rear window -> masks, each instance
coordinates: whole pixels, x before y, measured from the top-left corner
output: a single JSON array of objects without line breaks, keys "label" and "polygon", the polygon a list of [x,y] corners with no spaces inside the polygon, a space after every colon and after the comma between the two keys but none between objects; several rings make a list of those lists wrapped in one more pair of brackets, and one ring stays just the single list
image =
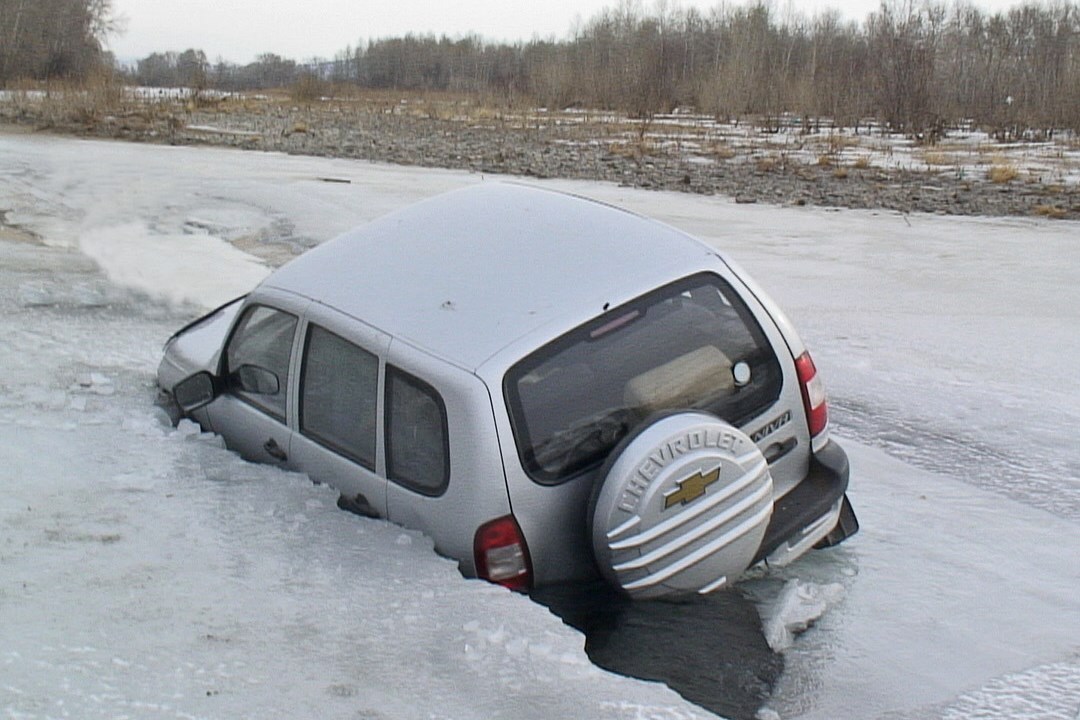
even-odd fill
[{"label": "rear window", "polygon": [[708,411],[738,426],[775,403],[783,386],[780,365],[757,321],[731,287],[719,277],[705,272],[664,287],[617,308],[549,343],[513,366],[505,377],[504,387],[520,460],[529,476],[542,484],[555,484],[597,468],[622,438],[654,413],[692,408]]}]

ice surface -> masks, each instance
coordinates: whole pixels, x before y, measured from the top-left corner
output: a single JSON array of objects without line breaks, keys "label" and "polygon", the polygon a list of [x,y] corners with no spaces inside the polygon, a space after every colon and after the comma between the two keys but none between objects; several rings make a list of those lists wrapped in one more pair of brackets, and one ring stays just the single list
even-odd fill
[{"label": "ice surface", "polygon": [[[542,717],[685,718],[706,715],[665,688],[604,673],[586,662],[582,637],[529,600],[462,577],[422,536],[337,511],[333,494],[299,476],[243,462],[191,423],[172,429],[151,404],[162,341],[197,312],[247,288],[253,277],[315,242],[408,202],[481,179],[476,176],[277,155],[0,135],[0,211],[40,237],[38,243],[0,240],[0,633],[0,713],[14,717]],[[844,440],[852,461],[852,498],[863,529],[849,545],[813,554],[781,571],[756,571],[743,583],[779,636],[810,624],[785,650],[786,670],[762,718],[1076,717],[1079,645],[1080,453],[1071,436],[1079,425],[1080,385],[1072,365],[1080,346],[1080,268],[1076,224],[736,206],[728,200],[636,191],[586,183],[545,182],[668,220],[725,248],[777,297],[804,335],[833,395],[835,430]],[[318,182],[326,176],[347,177],[351,185]]]},{"label": "ice surface", "polygon": [[[77,308],[0,302],[0,335],[15,342],[0,344],[0,365],[6,370],[0,393],[0,660],[0,716],[17,718],[302,717],[474,718],[507,717],[695,718],[707,716],[665,688],[608,674],[588,663],[582,638],[529,599],[478,581],[468,581],[419,534],[340,512],[333,492],[298,475],[244,462],[189,420],[174,428],[152,404],[156,347],[181,319],[133,293],[105,307]],[[40,255],[35,248],[0,243],[0,286],[9,287],[14,274],[74,275],[62,248]],[[33,274],[27,253],[44,261]]]},{"label": "ice surface", "polygon": [[270,272],[267,266],[218,237],[210,234],[193,234],[181,235],[154,233],[143,223],[131,222],[123,225],[94,228],[79,236],[79,249],[96,263],[113,283],[177,305],[188,304],[217,306],[245,292],[263,279]]}]

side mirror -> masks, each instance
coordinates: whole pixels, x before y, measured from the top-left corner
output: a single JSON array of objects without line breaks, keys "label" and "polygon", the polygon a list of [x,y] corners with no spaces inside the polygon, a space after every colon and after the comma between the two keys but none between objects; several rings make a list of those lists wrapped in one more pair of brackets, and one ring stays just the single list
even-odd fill
[{"label": "side mirror", "polygon": [[203,371],[182,380],[173,387],[173,395],[178,405],[186,414],[205,406],[215,399],[217,393],[213,377],[209,372]]},{"label": "side mirror", "polygon": [[280,382],[277,375],[271,371],[260,366],[248,364],[243,364],[230,375],[230,380],[235,383],[234,388],[249,393],[267,395],[276,395],[280,389]]}]

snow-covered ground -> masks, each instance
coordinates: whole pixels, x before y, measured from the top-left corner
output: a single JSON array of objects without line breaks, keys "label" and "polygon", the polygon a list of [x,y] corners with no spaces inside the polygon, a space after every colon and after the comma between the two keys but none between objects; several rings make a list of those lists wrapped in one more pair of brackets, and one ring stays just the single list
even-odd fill
[{"label": "snow-covered ground", "polygon": [[[163,339],[198,311],[246,290],[272,267],[321,240],[411,201],[482,179],[475,175],[276,155],[0,134],[0,572],[0,713],[10,718],[217,718],[250,717],[440,718],[535,717],[685,718],[709,715],[664,687],[602,672],[587,661],[582,636],[527,599],[460,576],[420,535],[337,511],[333,494],[301,477],[246,463],[188,424],[173,430],[152,407],[154,371]],[[852,498],[864,528],[849,544],[809,556],[782,572],[758,572],[741,584],[761,614],[765,638],[785,655],[785,670],[760,716],[790,718],[1078,718],[1080,699],[1080,453],[1071,436],[1080,425],[1080,382],[1072,363],[1080,351],[1080,226],[1042,221],[930,217],[737,205],[725,199],[644,192],[589,183],[545,182],[665,219],[726,249],[793,315],[833,393],[834,428],[852,457]]]},{"label": "snow-covered ground", "polygon": [[640,119],[579,108],[555,112],[544,110],[503,117],[529,127],[541,124],[609,126],[614,145],[621,143],[631,150],[644,142],[708,162],[716,157],[739,158],[751,162],[769,160],[806,164],[822,164],[938,172],[973,181],[988,179],[991,168],[1012,169],[1020,179],[1040,184],[1069,186],[1080,183],[1080,148],[1072,131],[1058,131],[1051,140],[999,142],[986,132],[968,127],[949,128],[939,142],[925,143],[900,133],[888,132],[872,121],[863,122],[858,128],[834,127],[829,119],[821,118],[816,129],[808,132],[798,117],[787,115],[775,118],[773,127],[762,126],[761,122],[733,122],[695,113],[677,113]]}]

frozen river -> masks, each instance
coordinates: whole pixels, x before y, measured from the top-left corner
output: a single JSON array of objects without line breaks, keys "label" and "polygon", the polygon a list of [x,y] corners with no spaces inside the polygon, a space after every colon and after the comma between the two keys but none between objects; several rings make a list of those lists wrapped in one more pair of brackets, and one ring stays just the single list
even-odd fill
[{"label": "frozen river", "polygon": [[[0,134],[0,512],[0,712],[9,717],[209,718],[252,717],[437,718],[536,717],[685,718],[710,714],[665,687],[604,672],[588,661],[581,636],[535,602],[459,576],[419,535],[336,511],[332,494],[296,476],[245,463],[190,427],[173,430],[152,410],[153,376],[163,339],[199,311],[245,291],[272,267],[343,230],[425,196],[485,179],[475,175],[276,155]],[[662,665],[701,665],[717,654],[726,682],[749,683],[761,718],[1078,718],[1080,696],[1080,447],[1071,439],[1080,421],[1080,232],[1077,224],[736,205],[726,199],[638,191],[598,184],[543,182],[671,222],[722,248],[749,270],[787,310],[815,355],[832,395],[834,430],[852,457],[852,496],[863,530],[844,547],[812,554],[781,573],[755,572],[732,597],[689,609],[623,608],[611,627],[589,634],[598,663],[629,671],[674,616],[707,639],[684,647],[667,642]],[[706,668],[668,681],[691,700],[711,676]],[[710,627],[736,631],[734,653],[709,644]],[[739,675],[739,655],[753,655],[752,674]],[[812,618],[812,629],[794,636],[789,630]]]}]

